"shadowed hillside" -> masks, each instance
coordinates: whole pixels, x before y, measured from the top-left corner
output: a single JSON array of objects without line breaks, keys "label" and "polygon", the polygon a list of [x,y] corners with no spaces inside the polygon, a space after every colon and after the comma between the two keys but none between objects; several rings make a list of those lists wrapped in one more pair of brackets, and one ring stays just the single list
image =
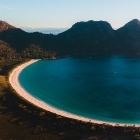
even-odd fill
[{"label": "shadowed hillside", "polygon": [[[3,23],[5,24],[0,24],[0,29],[2,29],[0,33],[0,40],[2,40],[6,42],[14,49],[23,56],[26,57],[25,53],[28,49],[29,51],[38,53],[35,57],[35,53],[32,56],[32,53],[28,56],[35,58],[46,58],[55,54],[55,56],[60,55],[75,54],[130,54],[139,54],[140,50],[140,21],[136,19],[134,19],[122,27],[117,30],[114,30],[108,22],[102,21],[96,21],[80,22],[76,23],[69,29],[64,32],[57,35],[48,34],[44,34],[37,32],[32,33],[28,33],[18,28],[16,28],[12,26],[5,22]],[[52,54],[48,55],[48,52]],[[36,47],[31,47],[33,46],[38,46]],[[22,54],[24,51],[24,55]],[[41,55],[38,54],[39,52]],[[56,54],[57,51],[57,55]]]},{"label": "shadowed hillside", "polygon": [[119,46],[118,50],[122,52],[123,53],[127,53],[140,54],[140,21],[136,19],[135,19],[131,21],[126,24],[122,27],[117,30],[116,33],[117,39],[118,37]]}]

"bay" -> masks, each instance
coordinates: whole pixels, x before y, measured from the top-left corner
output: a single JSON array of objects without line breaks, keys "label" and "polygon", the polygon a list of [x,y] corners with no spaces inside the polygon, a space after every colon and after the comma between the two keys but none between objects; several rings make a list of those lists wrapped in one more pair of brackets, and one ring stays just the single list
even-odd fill
[{"label": "bay", "polygon": [[38,99],[54,107],[77,115],[107,122],[120,123],[136,124],[140,124],[140,62],[140,58],[138,57],[116,55],[96,56],[86,56],[83,55],[79,56],[70,56],[65,58],[53,60],[41,60],[28,66],[20,73],[19,77],[19,81],[22,87],[32,95]]}]

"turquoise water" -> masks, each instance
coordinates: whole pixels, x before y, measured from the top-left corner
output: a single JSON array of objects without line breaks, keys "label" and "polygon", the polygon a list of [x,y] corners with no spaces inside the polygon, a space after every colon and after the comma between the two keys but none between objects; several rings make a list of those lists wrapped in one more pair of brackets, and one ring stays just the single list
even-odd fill
[{"label": "turquoise water", "polygon": [[140,58],[136,57],[122,56],[114,55],[109,56],[91,56],[93,57],[85,56],[73,56],[65,58],[54,60],[41,60],[35,63],[30,65],[23,70],[19,76],[19,81],[23,88],[27,90],[31,94],[40,100],[44,101],[54,107],[71,113],[98,120],[117,123],[121,123],[140,124]]}]

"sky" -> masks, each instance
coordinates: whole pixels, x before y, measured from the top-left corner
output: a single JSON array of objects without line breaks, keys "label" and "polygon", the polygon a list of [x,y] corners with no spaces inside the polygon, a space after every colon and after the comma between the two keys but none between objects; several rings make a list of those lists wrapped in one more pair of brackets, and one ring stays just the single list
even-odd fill
[{"label": "sky", "polygon": [[23,28],[56,28],[70,28],[73,24],[77,22],[84,21],[92,20],[97,21],[101,20],[109,22],[113,28],[119,28],[121,27],[128,22],[133,19],[139,19],[140,21],[140,0],[0,0],[0,20],[3,20],[16,27]]}]

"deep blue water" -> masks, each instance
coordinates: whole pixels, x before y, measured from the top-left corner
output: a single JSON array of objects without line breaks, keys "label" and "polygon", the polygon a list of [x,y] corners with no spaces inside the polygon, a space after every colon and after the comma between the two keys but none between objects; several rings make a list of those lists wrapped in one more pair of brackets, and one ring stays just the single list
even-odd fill
[{"label": "deep blue water", "polygon": [[92,56],[91,58],[88,56],[73,56],[65,58],[54,60],[41,60],[25,68],[21,73],[19,77],[19,81],[23,88],[24,88],[31,94],[37,98],[59,109],[79,115],[99,120],[118,123],[133,123],[131,124],[140,123],[140,58],[136,57],[123,56],[113,55],[108,56]]}]

